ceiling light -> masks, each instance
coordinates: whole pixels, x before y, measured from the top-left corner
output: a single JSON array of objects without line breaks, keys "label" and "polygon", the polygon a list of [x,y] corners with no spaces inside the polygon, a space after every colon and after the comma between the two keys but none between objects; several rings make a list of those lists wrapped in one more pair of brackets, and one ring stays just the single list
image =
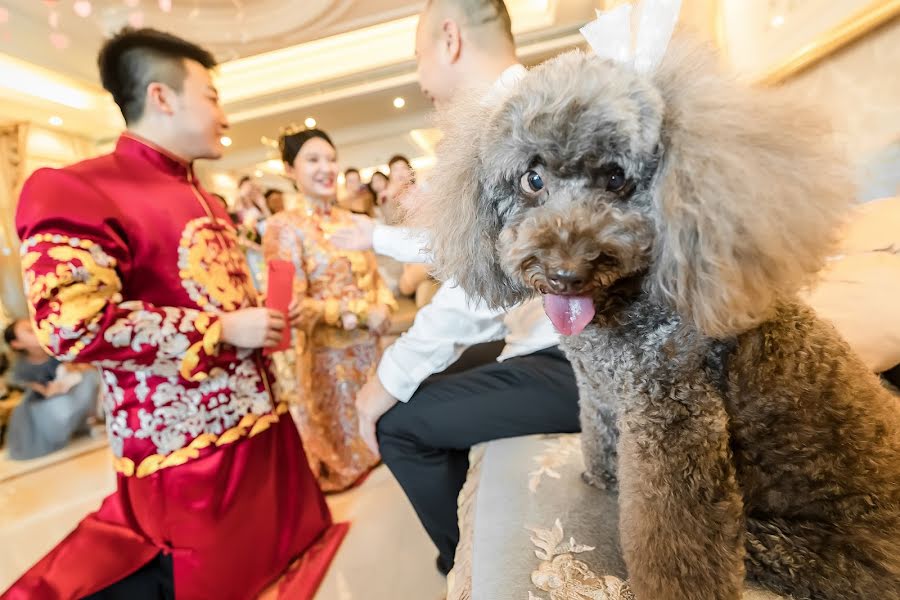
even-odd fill
[{"label": "ceiling light", "polygon": [[228,147],[232,145],[232,140],[230,137],[226,136],[222,136],[220,139],[221,144],[225,147]]},{"label": "ceiling light", "polygon": [[284,163],[279,159],[271,159],[264,162],[264,168],[269,171],[278,174],[284,174]]},{"label": "ceiling light", "polygon": [[57,127],[63,125],[63,120],[61,117],[57,116],[51,116],[48,121],[50,125],[57,126]]},{"label": "ceiling light", "polygon": [[260,178],[264,175],[263,171],[259,169],[257,169],[256,171],[255,169],[254,175],[255,177]]},{"label": "ceiling light", "polygon": [[76,0],[73,5],[73,9],[76,14],[80,17],[85,18],[89,17],[92,11],[92,5],[90,0]]},{"label": "ceiling light", "polygon": [[304,123],[306,127],[311,129],[316,127],[317,123],[317,122],[313,117],[309,117],[305,119]]},{"label": "ceiling light", "polygon": [[89,110],[96,109],[99,96],[83,86],[58,73],[42,69],[13,58],[6,54],[0,53],[0,87],[32,97],[36,97],[52,102],[80,110]]},{"label": "ceiling light", "polygon": [[771,20],[771,26],[777,28],[782,26],[785,22],[785,17],[782,15],[774,15]]},{"label": "ceiling light", "polygon": [[396,109],[400,109],[404,107],[405,105],[405,99],[401,97],[396,97],[393,101],[393,105]]}]

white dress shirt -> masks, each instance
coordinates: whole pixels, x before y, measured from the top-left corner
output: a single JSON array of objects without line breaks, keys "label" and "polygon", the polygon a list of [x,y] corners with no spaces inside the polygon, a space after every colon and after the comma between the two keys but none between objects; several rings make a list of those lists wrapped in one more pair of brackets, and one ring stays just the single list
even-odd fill
[{"label": "white dress shirt", "polygon": [[[377,370],[378,378],[389,393],[401,401],[407,402],[422,382],[431,375],[442,371],[454,363],[468,347],[480,343],[504,339],[506,344],[498,360],[502,361],[513,357],[527,355],[559,344],[559,336],[544,312],[540,299],[531,300],[508,311],[490,309],[483,301],[470,299],[462,289],[452,282],[446,282],[439,289],[429,304],[420,309],[411,328],[385,351]],[[373,232],[373,247],[376,253],[390,256],[403,262],[420,263],[431,262],[426,249],[428,241],[425,233],[377,224]],[[494,85],[485,102],[497,102],[500,96],[527,72],[521,64],[506,69]]]}]

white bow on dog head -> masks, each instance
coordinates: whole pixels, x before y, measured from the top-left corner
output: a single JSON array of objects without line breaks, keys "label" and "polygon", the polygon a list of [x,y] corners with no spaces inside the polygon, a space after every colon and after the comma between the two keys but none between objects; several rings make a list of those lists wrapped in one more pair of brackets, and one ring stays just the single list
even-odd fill
[{"label": "white bow on dog head", "polygon": [[638,71],[645,73],[657,68],[664,55],[679,15],[682,0],[643,0],[637,4],[638,16],[636,30],[632,34],[631,4],[625,4],[607,12],[597,11],[597,18],[579,30],[599,57],[631,65]]}]

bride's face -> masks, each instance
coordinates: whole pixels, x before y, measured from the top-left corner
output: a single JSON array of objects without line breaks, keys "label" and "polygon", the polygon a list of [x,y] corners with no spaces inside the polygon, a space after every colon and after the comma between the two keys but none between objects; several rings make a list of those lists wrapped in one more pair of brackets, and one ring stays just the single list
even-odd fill
[{"label": "bride's face", "polygon": [[304,195],[323,200],[333,200],[336,195],[336,184],[338,172],[338,167],[335,148],[322,138],[314,137],[304,143],[294,160],[289,172],[300,190]]}]

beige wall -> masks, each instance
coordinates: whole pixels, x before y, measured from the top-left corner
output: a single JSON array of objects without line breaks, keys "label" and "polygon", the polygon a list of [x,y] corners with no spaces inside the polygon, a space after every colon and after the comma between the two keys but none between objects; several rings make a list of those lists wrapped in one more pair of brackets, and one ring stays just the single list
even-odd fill
[{"label": "beige wall", "polygon": [[847,146],[854,158],[863,158],[900,139],[900,17],[842,49],[785,82],[786,87],[799,90],[824,104],[846,137]]},{"label": "beige wall", "polygon": [[831,116],[850,158],[859,173],[860,198],[865,200],[900,194],[900,74],[900,17],[890,22],[786,81],[784,85],[822,103]]},{"label": "beige wall", "polygon": [[35,170],[41,167],[61,167],[98,155],[100,152],[94,143],[86,139],[51,129],[32,125],[29,130],[26,159],[26,173],[30,174]]}]

